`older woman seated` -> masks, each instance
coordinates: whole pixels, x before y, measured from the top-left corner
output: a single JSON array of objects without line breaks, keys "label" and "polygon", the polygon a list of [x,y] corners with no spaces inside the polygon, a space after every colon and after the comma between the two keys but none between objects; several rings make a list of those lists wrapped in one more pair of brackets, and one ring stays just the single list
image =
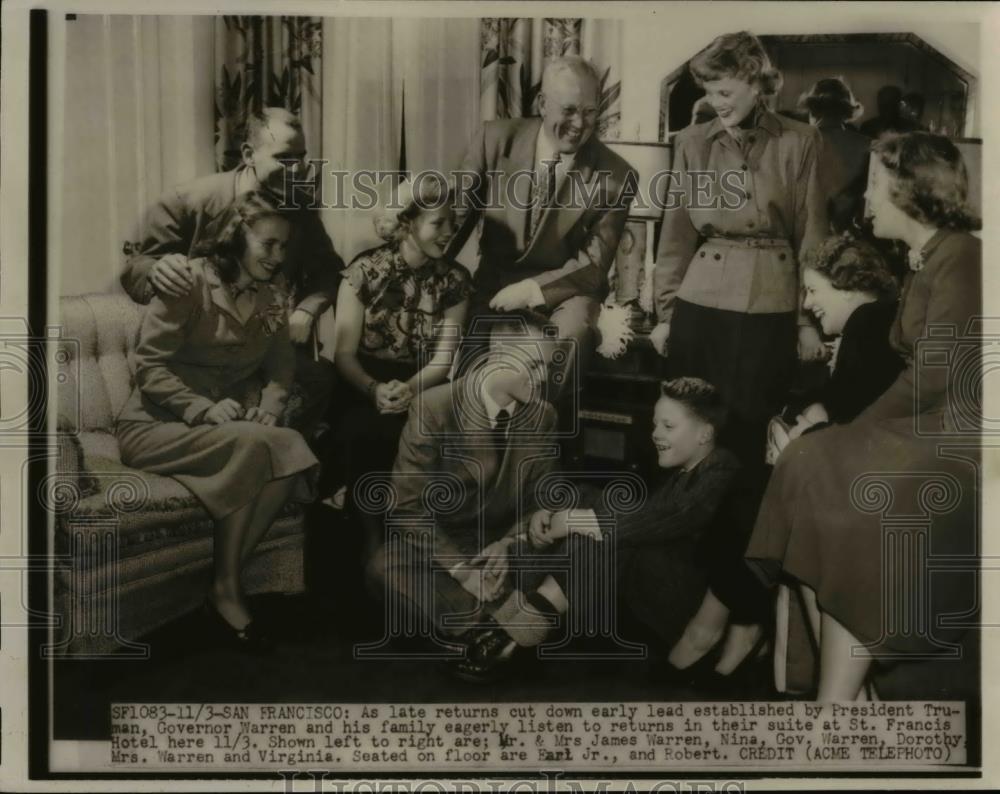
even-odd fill
[{"label": "older woman seated", "polygon": [[289,298],[280,274],[290,233],[289,221],[263,194],[254,192],[239,199],[233,208],[231,221],[220,233],[210,257],[190,260],[194,287],[182,297],[154,296],[143,320],[135,355],[135,387],[118,418],[116,430],[123,462],[132,467],[171,476],[193,492],[215,521],[213,582],[204,606],[220,630],[242,650],[264,650],[271,643],[251,617],[240,583],[242,566],[291,496],[297,475],[318,463],[298,431],[277,426],[294,376],[295,357],[287,326]]},{"label": "older woman seated", "polygon": [[[979,224],[967,207],[968,176],[960,152],[949,139],[923,132],[884,136],[873,144],[873,173],[868,195],[876,236],[904,240],[910,251],[910,272],[904,282],[900,306],[890,331],[890,343],[908,362],[888,389],[853,421],[795,439],[780,456],[763,501],[746,556],[769,581],[782,574],[798,582],[810,613],[810,627],[820,651],[817,696],[820,701],[852,700],[862,695],[873,660],[924,658],[956,652],[969,622],[944,617],[975,613],[977,580],[974,570],[931,577],[931,558],[909,557],[906,549],[925,549],[930,555],[962,556],[975,566],[979,547],[976,518],[978,495],[976,451],[979,447],[981,360],[976,339],[962,339],[981,312],[981,243],[967,231]],[[943,437],[967,454],[942,454],[939,448]],[[888,516],[919,515],[927,520],[885,521]]]}]

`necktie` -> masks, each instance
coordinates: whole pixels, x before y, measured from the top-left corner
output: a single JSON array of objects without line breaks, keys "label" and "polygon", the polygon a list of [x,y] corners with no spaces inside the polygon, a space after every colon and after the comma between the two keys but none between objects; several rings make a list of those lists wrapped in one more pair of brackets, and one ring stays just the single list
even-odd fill
[{"label": "necktie", "polygon": [[530,216],[529,239],[537,232],[539,222],[543,209],[551,204],[554,198],[558,167],[561,161],[561,155],[557,152],[553,158],[542,161],[540,170],[536,175],[534,182]]},{"label": "necktie", "polygon": [[495,420],[495,426],[492,431],[492,443],[497,454],[498,460],[502,460],[507,444],[507,433],[512,415],[505,409],[501,409],[497,414]]}]

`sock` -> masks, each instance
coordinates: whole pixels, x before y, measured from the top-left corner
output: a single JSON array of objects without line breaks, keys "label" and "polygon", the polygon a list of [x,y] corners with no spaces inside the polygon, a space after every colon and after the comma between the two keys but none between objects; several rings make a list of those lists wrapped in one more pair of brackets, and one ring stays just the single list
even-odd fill
[{"label": "sock", "polygon": [[552,616],[537,608],[531,603],[530,596],[526,598],[522,591],[516,590],[493,612],[493,617],[518,645],[526,647],[536,646],[542,642],[555,624]]},{"label": "sock", "polygon": [[540,593],[536,592],[531,592],[526,597],[527,604],[542,614],[548,616],[557,617],[561,614],[552,603]]}]

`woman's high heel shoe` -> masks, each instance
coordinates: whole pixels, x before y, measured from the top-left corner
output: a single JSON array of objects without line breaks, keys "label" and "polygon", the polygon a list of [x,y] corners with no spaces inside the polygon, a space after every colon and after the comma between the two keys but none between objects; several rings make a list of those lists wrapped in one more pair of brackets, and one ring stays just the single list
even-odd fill
[{"label": "woman's high heel shoe", "polygon": [[678,687],[693,688],[705,676],[710,672],[715,657],[714,648],[687,667],[679,668],[670,662],[665,660],[655,666],[650,675],[651,680],[655,683]]},{"label": "woman's high heel shoe", "polygon": [[218,610],[212,601],[206,597],[203,606],[203,610],[214,630],[224,638],[229,645],[243,652],[255,654],[265,654],[273,650],[275,645],[273,639],[264,632],[256,621],[252,621],[241,629],[235,628]]},{"label": "woman's high heel shoe", "polygon": [[696,689],[719,694],[733,691],[743,683],[744,676],[761,656],[770,640],[770,636],[767,631],[763,631],[750,650],[730,673],[724,675],[713,669],[706,671],[696,682]]}]

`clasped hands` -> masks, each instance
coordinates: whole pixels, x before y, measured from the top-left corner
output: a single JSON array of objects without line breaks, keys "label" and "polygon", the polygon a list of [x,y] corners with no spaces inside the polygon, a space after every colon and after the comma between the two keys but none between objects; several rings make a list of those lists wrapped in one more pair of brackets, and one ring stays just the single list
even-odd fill
[{"label": "clasped hands", "polygon": [[508,551],[510,546],[517,538],[505,537],[493,542],[484,548],[480,554],[468,562],[462,562],[453,567],[450,572],[453,578],[460,583],[463,588],[481,602],[491,601],[498,597],[503,590],[509,570]]},{"label": "clasped hands", "polygon": [[394,414],[406,412],[413,398],[413,390],[408,383],[393,379],[395,380],[379,383],[373,388],[373,397],[376,407],[381,414]]},{"label": "clasped hands", "polygon": [[253,406],[245,410],[237,400],[230,398],[226,398],[217,402],[206,411],[202,419],[202,423],[219,425],[226,422],[239,420],[255,422],[264,425],[275,426],[278,419],[276,415],[257,406]]}]

